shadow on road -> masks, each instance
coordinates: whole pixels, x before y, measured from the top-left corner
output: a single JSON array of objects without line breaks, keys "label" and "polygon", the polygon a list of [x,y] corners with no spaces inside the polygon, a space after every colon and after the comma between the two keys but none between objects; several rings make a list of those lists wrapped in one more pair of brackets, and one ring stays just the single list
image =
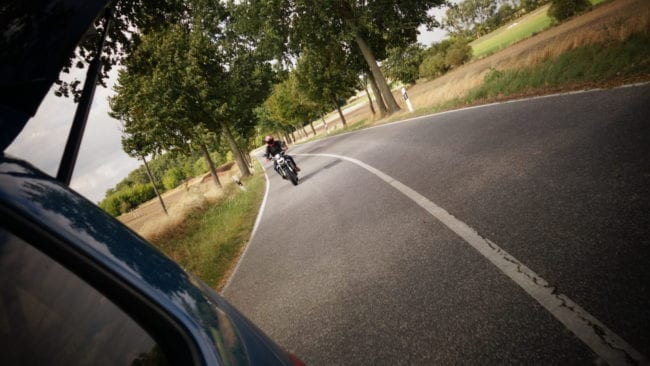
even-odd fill
[{"label": "shadow on road", "polygon": [[300,176],[300,181],[301,183],[307,180],[308,180],[315,175],[323,171],[324,170],[329,169],[342,162],[342,160],[336,160],[331,162],[321,168],[313,170],[308,173],[304,175]]}]

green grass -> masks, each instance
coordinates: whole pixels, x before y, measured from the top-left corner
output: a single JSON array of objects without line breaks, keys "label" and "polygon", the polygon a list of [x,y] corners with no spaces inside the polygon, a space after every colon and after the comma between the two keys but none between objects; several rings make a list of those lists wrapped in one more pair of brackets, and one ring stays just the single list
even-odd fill
[{"label": "green grass", "polygon": [[522,39],[526,38],[547,28],[552,24],[552,20],[547,16],[547,12],[550,5],[546,5],[526,15],[521,18],[486,35],[470,43],[474,58],[479,58],[490,54]]},{"label": "green grass", "polygon": [[[473,58],[480,58],[489,55],[514,43],[538,33],[548,28],[552,25],[553,21],[547,14],[550,5],[546,5],[534,11],[470,43],[473,53]],[[607,0],[590,0],[592,5],[599,4]]]},{"label": "green grass", "polygon": [[[196,210],[189,215],[182,224],[151,242],[158,247],[187,270],[200,278],[214,288],[218,287],[230,267],[249,238],[262,200],[265,186],[263,174],[259,173],[243,181],[247,191],[240,190],[236,185],[232,184],[225,188],[224,196],[217,203],[209,204],[204,208]],[[258,166],[258,173],[262,168]]]},{"label": "green grass", "polygon": [[637,34],[622,42],[606,44],[597,44],[580,47],[563,54],[554,59],[547,60],[533,67],[500,71],[492,70],[487,74],[483,85],[471,91],[462,102],[469,103],[479,100],[498,98],[541,89],[555,89],[569,84],[602,83],[618,78],[646,75],[650,74],[650,50],[647,46],[650,42],[650,34]]}]

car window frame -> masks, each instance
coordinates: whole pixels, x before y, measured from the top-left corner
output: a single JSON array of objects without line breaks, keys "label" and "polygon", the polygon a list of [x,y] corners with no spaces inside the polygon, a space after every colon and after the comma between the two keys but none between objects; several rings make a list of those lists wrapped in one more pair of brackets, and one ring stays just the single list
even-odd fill
[{"label": "car window frame", "polygon": [[19,238],[65,268],[104,296],[147,332],[159,346],[171,364],[196,365],[202,365],[207,364],[198,345],[193,339],[191,332],[181,321],[131,286],[115,274],[108,270],[97,261],[79,251],[64,238],[60,235],[36,224],[23,216],[0,203],[0,225],[3,229]]}]

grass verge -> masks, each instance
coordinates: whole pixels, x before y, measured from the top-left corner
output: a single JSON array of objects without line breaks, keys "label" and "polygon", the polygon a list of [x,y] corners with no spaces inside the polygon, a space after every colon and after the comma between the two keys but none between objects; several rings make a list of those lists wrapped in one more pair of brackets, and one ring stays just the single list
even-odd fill
[{"label": "grass verge", "polygon": [[566,52],[555,58],[546,60],[534,66],[518,69],[500,70],[492,69],[486,75],[483,85],[469,92],[465,98],[460,101],[463,103],[471,103],[478,100],[497,99],[506,96],[523,93],[528,94],[534,90],[554,89],[573,84],[583,84],[587,83],[602,84],[615,79],[646,75],[650,74],[650,33],[633,35],[621,42],[613,42],[606,44],[595,44],[583,46]]},{"label": "grass verge", "polygon": [[152,238],[151,242],[187,270],[199,277],[213,288],[218,289],[225,283],[225,276],[238,257],[243,247],[249,239],[264,194],[265,182],[261,167],[258,166],[258,173],[242,180],[247,190],[243,191],[233,184],[226,186],[224,194],[218,201],[206,205],[193,211],[177,226]]},{"label": "grass verge", "polygon": [[398,113],[374,124],[383,124],[414,117],[422,116],[463,107],[531,96],[596,87],[610,87],[635,82],[650,80],[650,31],[628,34],[623,41],[611,40],[603,43],[587,44],[546,59],[528,67],[516,67],[500,70],[492,69],[486,73],[483,82],[478,86],[466,92],[460,97],[450,99],[446,101],[418,109],[411,113]]}]

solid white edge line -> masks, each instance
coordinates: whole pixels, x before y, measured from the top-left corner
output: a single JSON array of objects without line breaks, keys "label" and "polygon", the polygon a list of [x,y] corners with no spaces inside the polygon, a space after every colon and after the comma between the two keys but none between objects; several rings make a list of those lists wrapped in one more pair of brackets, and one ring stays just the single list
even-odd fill
[{"label": "solid white edge line", "polygon": [[266,183],[266,187],[264,197],[259,209],[257,217],[249,239],[247,242],[245,247],[235,267],[231,273],[226,283],[220,292],[220,293],[224,293],[231,283],[232,280],[235,276],[243,260],[247,253],[251,243],[257,231],[261,221],[266,205],[270,187],[270,181],[263,164],[264,163],[258,160],[261,168],[264,173]]},{"label": "solid white edge line", "polygon": [[557,293],[557,289],[526,266],[497,245],[489,240],[480,236],[473,228],[456,218],[445,210],[414,190],[379,170],[359,160],[343,156],[331,154],[294,154],[298,156],[315,156],[335,158],[347,161],[357,165],[367,170],[392,186],[417,204],[454,232],[518,285],[563,324],[594,352],[610,365],[650,365],[650,361],[644,356],[611,330],[564,294]]}]

